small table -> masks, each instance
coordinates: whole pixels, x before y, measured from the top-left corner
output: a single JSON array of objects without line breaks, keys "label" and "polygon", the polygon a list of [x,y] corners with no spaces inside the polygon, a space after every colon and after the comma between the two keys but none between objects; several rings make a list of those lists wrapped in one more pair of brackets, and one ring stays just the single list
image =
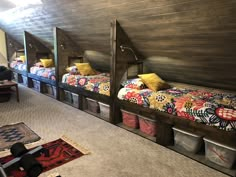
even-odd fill
[{"label": "small table", "polygon": [[[0,82],[0,89],[5,88],[9,88],[10,90],[11,87],[15,87],[16,89],[16,94],[17,102],[19,102],[19,97],[18,84],[16,82],[10,81],[3,81],[3,83]],[[0,94],[8,93],[10,93],[6,91],[4,92],[5,91],[1,92],[0,90]]]}]

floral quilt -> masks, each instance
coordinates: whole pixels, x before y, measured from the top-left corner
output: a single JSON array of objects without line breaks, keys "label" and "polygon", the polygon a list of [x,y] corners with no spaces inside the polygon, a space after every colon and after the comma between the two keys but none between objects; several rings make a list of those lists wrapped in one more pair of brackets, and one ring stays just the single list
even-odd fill
[{"label": "floral quilt", "polygon": [[56,80],[55,71],[55,67],[47,68],[35,66],[34,66],[30,68],[30,73],[34,74],[38,76],[48,78],[46,79]]},{"label": "floral quilt", "polygon": [[110,96],[110,78],[106,73],[102,73],[97,75],[88,76],[76,75],[68,73],[66,74],[64,74],[62,78],[62,82],[76,87],[80,87],[86,90],[87,90],[101,94],[103,94],[109,96]]},{"label": "floral quilt", "polygon": [[224,93],[220,91],[213,91],[215,92],[201,90],[174,88],[169,89],[156,92],[149,89],[138,90],[130,88],[122,88],[118,94],[118,98],[122,100],[126,100],[146,107],[178,116],[194,121],[206,124],[211,126],[215,126],[221,129],[229,131],[236,130],[236,94]]},{"label": "floral quilt", "polygon": [[16,61],[12,61],[10,64],[10,67],[14,69],[22,71],[26,71],[27,69],[26,63],[24,63]]}]

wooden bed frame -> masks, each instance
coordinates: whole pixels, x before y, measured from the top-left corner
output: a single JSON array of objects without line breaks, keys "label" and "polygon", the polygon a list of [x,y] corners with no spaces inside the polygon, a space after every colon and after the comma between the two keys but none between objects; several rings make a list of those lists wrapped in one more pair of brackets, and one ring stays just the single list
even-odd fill
[{"label": "wooden bed frame", "polygon": [[[57,85],[56,81],[52,80],[42,77],[38,76],[34,74],[30,73],[30,67],[32,67],[35,63],[40,61],[40,58],[47,58],[52,54],[49,48],[47,48],[43,43],[42,45],[41,41],[31,34],[25,31],[24,34],[24,41],[25,51],[27,62],[28,80],[28,87],[33,87],[32,79],[48,84],[55,86],[57,86]],[[54,60],[55,68],[57,64],[57,63],[55,59]]]},{"label": "wooden bed frame", "polygon": [[[78,87],[74,87],[64,83],[61,83],[61,79],[66,67],[71,65],[75,61],[83,62],[83,55],[81,49],[66,35],[64,31],[59,28],[54,28],[54,58],[56,70],[56,81],[54,81],[28,73],[28,76],[31,80],[28,86],[32,87],[32,79],[33,79],[56,86],[57,92],[57,99],[62,101],[62,96],[61,91],[66,90],[75,93],[79,95],[79,109],[84,110],[83,103],[84,98],[88,97],[106,104],[110,105],[110,122],[124,128],[122,125],[122,118],[120,109],[124,109],[133,113],[147,117],[157,121],[157,136],[153,138],[147,136],[141,135],[163,146],[173,149],[174,140],[174,136],[172,127],[177,127],[196,134],[199,134],[212,140],[231,147],[236,148],[236,132],[229,132],[179,117],[151,109],[140,106],[136,104],[125,101],[118,100],[117,96],[120,89],[120,84],[130,65],[137,65],[138,69],[138,73],[143,73],[143,68],[144,56],[138,52],[125,32],[120,25],[117,20],[111,21],[111,47],[110,76],[111,80],[110,85],[110,96],[103,95],[95,92],[88,91]],[[25,51],[27,62],[27,72],[30,68],[41,56],[47,56],[52,52],[33,36],[27,32],[24,32],[24,39]],[[16,50],[23,47],[16,43],[7,35],[7,42],[8,58],[10,58]],[[207,164],[209,166],[228,174],[235,175],[236,171],[235,169],[231,170],[219,169],[218,167],[211,164]],[[206,164],[207,163],[203,160],[194,155],[183,154],[202,163]],[[121,51],[121,46],[127,46],[132,48],[133,52],[127,51]],[[134,53],[139,60],[137,61],[134,55]],[[16,47],[12,48],[12,43]]]},{"label": "wooden bed frame", "polygon": [[[126,71],[128,67],[129,63],[135,64],[136,62],[133,55],[129,55],[121,52],[120,46],[125,44],[127,46],[131,47],[134,51],[139,57],[137,58],[144,59],[139,54],[118,22],[115,20],[112,24],[112,51],[113,55],[112,58],[113,62],[112,73],[113,71],[112,86],[115,87],[112,94],[115,99],[113,106],[114,106],[114,120],[115,124],[124,128],[125,126],[122,125],[122,118],[120,109],[124,109],[133,113],[144,116],[157,121],[157,134],[156,138],[145,137],[154,141],[159,144],[169,148],[173,149],[174,141],[174,134],[172,128],[174,126],[193,133],[198,134],[217,142],[231,147],[236,148],[236,131],[229,132],[222,130],[216,128],[179,117],[158,111],[148,108],[143,107],[139,105],[126,101],[118,100],[117,96],[120,88],[121,79]],[[185,155],[202,163],[228,174],[232,175],[236,175],[236,169],[229,170],[212,165],[205,162],[205,159],[192,155],[184,154]],[[128,128],[126,127],[127,130],[132,131]],[[135,130],[132,132],[137,133]]]},{"label": "wooden bed frame", "polygon": [[[73,42],[69,36],[67,36],[63,30],[59,28],[55,28],[54,31],[54,46],[55,58],[56,58],[58,62],[57,69],[56,68],[57,72],[58,92],[58,99],[62,101],[63,101],[63,90],[66,90],[79,95],[79,109],[84,110],[85,110],[84,103],[84,99],[87,97],[106,104],[110,105],[110,118],[109,122],[113,122],[112,112],[113,97],[89,91],[82,88],[71,86],[65,83],[62,83],[61,80],[62,77],[65,72],[65,68],[68,66],[71,66],[71,63],[79,62],[83,62],[84,57],[83,53],[79,47]],[[96,113],[95,116],[97,116]]]},{"label": "wooden bed frame", "polygon": [[24,46],[19,43],[13,39],[10,35],[6,34],[6,46],[7,54],[8,66],[10,69],[11,70],[16,73],[22,75],[27,76],[27,71],[23,71],[12,68],[10,66],[11,61],[16,57],[17,53],[22,53],[26,52],[24,50]]}]

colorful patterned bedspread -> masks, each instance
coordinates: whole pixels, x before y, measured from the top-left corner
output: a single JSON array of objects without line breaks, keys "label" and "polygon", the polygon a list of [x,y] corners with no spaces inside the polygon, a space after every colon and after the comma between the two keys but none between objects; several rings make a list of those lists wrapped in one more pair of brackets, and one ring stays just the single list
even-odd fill
[{"label": "colorful patterned bedspread", "polygon": [[215,92],[200,90],[187,89],[175,88],[176,87],[169,89],[156,92],[146,89],[139,90],[127,88],[122,88],[119,92],[117,97],[121,100],[125,100],[153,109],[175,115],[194,121],[217,127],[224,130],[231,131],[236,130],[236,94],[225,93],[218,91],[213,91]]},{"label": "colorful patterned bedspread", "polygon": [[76,87],[80,87],[86,90],[87,90],[101,94],[103,94],[109,96],[110,96],[110,77],[105,73],[103,73],[96,75],[89,76],[75,75],[67,73],[68,74],[64,74],[62,78],[62,82]]},{"label": "colorful patterned bedspread", "polygon": [[26,63],[24,63],[16,61],[12,61],[10,64],[10,67],[14,69],[22,71],[26,71],[27,69]]},{"label": "colorful patterned bedspread", "polygon": [[34,66],[30,68],[30,73],[34,74],[38,76],[47,78],[52,80],[56,80],[55,71],[55,67],[47,68]]}]

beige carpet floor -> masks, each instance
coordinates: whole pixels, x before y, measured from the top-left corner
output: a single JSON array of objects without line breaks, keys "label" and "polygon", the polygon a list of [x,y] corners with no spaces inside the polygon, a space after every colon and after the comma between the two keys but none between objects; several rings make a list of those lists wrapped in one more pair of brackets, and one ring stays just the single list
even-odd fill
[{"label": "beige carpet floor", "polygon": [[225,175],[208,167],[179,154],[148,140],[104,121],[91,115],[55,100],[47,96],[38,93],[26,87],[20,86],[20,103],[16,103],[15,95],[13,95],[10,101],[5,103],[0,103],[0,126],[12,123],[23,121],[42,138],[41,143],[45,143],[57,139],[63,135],[66,135],[81,145],[89,149],[92,153],[70,162],[43,174],[40,176],[45,177],[52,173],[58,172],[63,177],[207,177],[224,177]]}]

